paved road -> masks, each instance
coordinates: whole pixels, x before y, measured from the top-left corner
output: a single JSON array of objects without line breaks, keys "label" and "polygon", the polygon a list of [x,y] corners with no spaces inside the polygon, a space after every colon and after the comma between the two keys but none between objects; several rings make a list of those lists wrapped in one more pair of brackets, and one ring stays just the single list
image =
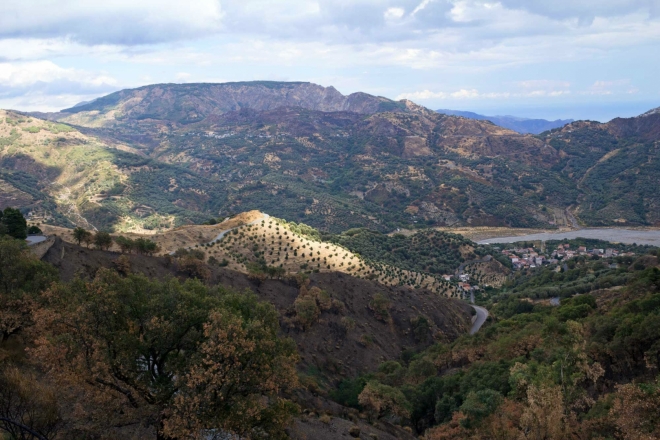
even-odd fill
[{"label": "paved road", "polygon": [[32,236],[28,236],[26,240],[29,247],[30,246],[35,245],[35,244],[43,242],[47,240],[47,237],[42,235],[30,235]]},{"label": "paved road", "polygon": [[476,312],[476,318],[473,323],[470,332],[471,336],[472,335],[479,331],[479,330],[483,325],[488,317],[489,313],[485,308],[478,306],[472,305]]}]

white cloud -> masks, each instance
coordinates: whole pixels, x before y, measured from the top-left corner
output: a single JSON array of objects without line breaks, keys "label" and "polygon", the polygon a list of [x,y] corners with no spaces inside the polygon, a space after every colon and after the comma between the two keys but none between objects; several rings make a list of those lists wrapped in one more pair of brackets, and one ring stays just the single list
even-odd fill
[{"label": "white cloud", "polygon": [[38,62],[14,63],[0,63],[0,85],[12,87],[23,87],[39,83],[50,83],[63,80],[72,81],[91,87],[113,87],[117,85],[117,81],[113,78],[109,76],[101,74],[95,74],[71,68],[63,68],[50,61],[36,61]]},{"label": "white cloud", "polygon": [[[196,0],[188,3],[177,0],[48,0],[1,0],[0,5],[0,61],[24,68],[25,83],[18,84],[17,73],[0,83],[0,96],[33,96],[59,96],[60,92],[75,96],[121,86],[175,80],[181,82],[211,78],[245,79],[283,77],[302,80],[351,77],[347,92],[362,90],[394,95],[400,93],[414,100],[451,99],[469,101],[521,98],[545,100],[570,96],[644,94],[657,91],[651,79],[634,84],[597,84],[601,70],[615,77],[627,76],[626,68],[658,70],[658,58],[652,55],[660,44],[660,0],[395,0]],[[62,70],[42,65],[41,70],[52,72],[33,83],[30,79],[35,73],[25,66],[46,60]],[[615,67],[606,61],[623,59],[634,49],[647,55],[636,58],[638,65]],[[567,81],[535,80],[515,82],[524,78],[543,78],[548,72]]]},{"label": "white cloud", "polygon": [[433,0],[424,0],[412,11],[411,15],[413,16],[415,15],[426,8]]},{"label": "white cloud", "polygon": [[90,97],[96,97],[118,89],[118,82],[112,77],[105,74],[88,72],[83,70],[70,68],[63,68],[50,61],[38,61],[36,62],[14,63],[0,63],[0,106],[4,108],[20,108],[49,111],[60,109],[65,106],[74,104]]},{"label": "white cloud", "polygon": [[223,13],[219,0],[196,0],[192,3],[178,0],[107,0],[103,1],[91,0],[57,0],[57,2],[48,2],[36,0],[4,0],[0,5],[0,37],[11,38],[41,38],[68,37],[75,41],[87,44],[114,44],[131,45],[193,38],[221,31]]},{"label": "white cloud", "polygon": [[396,99],[407,99],[415,101],[452,100],[472,100],[479,99],[483,100],[516,98],[525,99],[559,98],[574,94],[581,95],[616,95],[635,94],[639,92],[638,88],[633,86],[630,81],[626,80],[596,81],[586,89],[575,92],[571,90],[571,85],[570,81],[552,80],[528,80],[515,83],[516,87],[515,91],[481,92],[476,89],[460,89],[452,92],[424,90],[399,94]]},{"label": "white cloud", "polygon": [[427,89],[426,90],[401,94],[396,98],[397,100],[406,99],[414,101],[437,100],[444,100],[451,99],[455,100],[476,99],[504,99],[513,96],[510,92],[496,92],[482,93],[475,89],[460,89],[453,92],[433,92]]},{"label": "white cloud", "polygon": [[553,90],[560,89],[566,89],[570,87],[571,83],[567,81],[551,80],[544,79],[542,80],[527,80],[518,82],[518,85],[524,89],[549,89]]},{"label": "white cloud", "polygon": [[596,81],[586,90],[580,92],[580,94],[587,95],[605,95],[628,94],[638,94],[639,89],[631,84],[631,81],[627,79],[621,79],[617,80],[600,80]]},{"label": "white cloud", "polygon": [[176,74],[175,78],[177,82],[189,82],[192,76],[190,73],[184,72],[180,72]]},{"label": "white cloud", "polygon": [[400,19],[404,16],[405,12],[405,10],[401,8],[393,7],[387,9],[384,13],[384,18],[387,20],[395,20]]}]

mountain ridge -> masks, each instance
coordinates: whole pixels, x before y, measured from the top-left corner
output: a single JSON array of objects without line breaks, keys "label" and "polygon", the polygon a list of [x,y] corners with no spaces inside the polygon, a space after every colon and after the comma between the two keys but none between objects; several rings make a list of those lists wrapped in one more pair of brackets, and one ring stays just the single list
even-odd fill
[{"label": "mountain ridge", "polygon": [[[347,111],[362,114],[371,114],[384,111],[403,112],[420,111],[420,108],[405,101],[395,101],[361,92],[344,95],[332,86],[325,87],[308,82],[251,81],[247,82],[215,83],[154,84],[131,89],[124,89],[96,99],[90,102],[77,105],[52,114],[45,114],[47,118],[85,125],[95,122],[97,126],[105,126],[121,120],[141,120],[148,119],[165,120],[185,124],[198,122],[209,116],[247,109],[266,111],[281,107],[298,107],[306,109],[327,112]],[[107,116],[102,119],[97,116],[96,112]]]},{"label": "mountain ridge", "polygon": [[[63,113],[46,115],[60,125],[10,113],[0,123],[0,182],[12,195],[4,202],[24,200],[26,208],[41,200],[74,223],[86,218],[92,226],[121,232],[168,228],[255,209],[289,220],[302,221],[324,231],[336,232],[365,226],[381,232],[424,226],[494,226],[548,228],[571,226],[573,215],[586,226],[660,225],[656,170],[659,155],[655,142],[660,136],[660,119],[657,114],[634,118],[619,118],[605,124],[580,120],[535,136],[520,134],[489,122],[439,114],[406,100],[397,102],[365,94],[342,95],[333,88],[307,83],[251,82],[219,85],[210,99],[204,94],[216,85],[158,85],[118,92]],[[64,187],[55,192],[47,172],[39,182],[26,183],[31,169],[26,159],[61,171]],[[88,148],[91,143],[102,162],[81,162]],[[75,161],[61,154],[59,137],[71,137],[68,148]],[[82,136],[47,134],[57,126],[67,127]],[[357,111],[339,110],[354,104]],[[236,100],[247,95],[248,101]]]},{"label": "mountain ridge", "polygon": [[446,114],[456,116],[460,116],[472,119],[483,120],[489,121],[499,126],[507,128],[525,134],[539,134],[545,131],[563,126],[574,121],[573,119],[568,119],[564,120],[558,119],[553,121],[542,119],[527,118],[508,115],[502,115],[488,116],[468,111],[461,111],[445,109],[437,109],[438,113]]}]

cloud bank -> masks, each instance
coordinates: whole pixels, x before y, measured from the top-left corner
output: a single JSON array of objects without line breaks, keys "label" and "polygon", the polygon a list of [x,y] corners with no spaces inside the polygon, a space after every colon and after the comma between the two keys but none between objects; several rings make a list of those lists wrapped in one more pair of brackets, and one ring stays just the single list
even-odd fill
[{"label": "cloud bank", "polygon": [[71,100],[120,88],[145,84],[145,80],[187,82],[223,78],[232,79],[286,78],[331,83],[346,92],[358,90],[428,102],[492,102],[497,100],[600,99],[637,95],[660,96],[652,81],[640,72],[660,68],[657,49],[660,44],[660,2],[656,0],[510,0],[490,1],[468,0],[254,0],[246,1],[200,0],[185,3],[178,0],[107,0],[102,2],[87,0],[6,0],[0,3],[0,106],[30,96],[45,102],[48,96],[69,96]]}]

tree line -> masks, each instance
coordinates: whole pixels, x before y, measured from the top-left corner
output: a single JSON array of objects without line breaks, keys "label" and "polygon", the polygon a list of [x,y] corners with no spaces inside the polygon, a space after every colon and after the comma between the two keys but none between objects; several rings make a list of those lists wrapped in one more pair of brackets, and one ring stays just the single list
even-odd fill
[{"label": "tree line", "polygon": [[81,227],[76,227],[73,231],[73,236],[78,245],[85,244],[88,246],[93,245],[98,249],[107,250],[115,243],[118,245],[122,253],[136,253],[146,255],[152,255],[160,251],[160,247],[154,241],[144,238],[133,239],[122,236],[112,237],[108,232],[102,231],[98,231],[94,233],[88,231]]}]

